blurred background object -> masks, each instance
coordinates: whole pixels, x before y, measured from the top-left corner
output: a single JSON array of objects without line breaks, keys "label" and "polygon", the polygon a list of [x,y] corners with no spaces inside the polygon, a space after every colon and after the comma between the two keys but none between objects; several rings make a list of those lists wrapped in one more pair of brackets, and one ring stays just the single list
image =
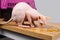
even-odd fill
[{"label": "blurred background object", "polygon": [[26,0],[0,0],[1,4],[0,2],[1,5],[0,6],[1,13],[0,14],[0,18],[4,18],[4,21],[8,21],[10,19],[12,10],[15,5],[19,2],[25,2],[29,4],[32,8],[36,9],[35,5],[34,0],[28,0],[30,1]]}]

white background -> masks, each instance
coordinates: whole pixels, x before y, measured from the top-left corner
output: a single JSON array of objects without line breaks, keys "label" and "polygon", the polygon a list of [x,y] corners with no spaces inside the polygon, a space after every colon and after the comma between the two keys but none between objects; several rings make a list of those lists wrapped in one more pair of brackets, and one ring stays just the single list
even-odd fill
[{"label": "white background", "polygon": [[44,15],[49,16],[53,19],[50,20],[50,22],[53,22],[60,23],[60,0],[35,0],[36,6],[38,11]]}]

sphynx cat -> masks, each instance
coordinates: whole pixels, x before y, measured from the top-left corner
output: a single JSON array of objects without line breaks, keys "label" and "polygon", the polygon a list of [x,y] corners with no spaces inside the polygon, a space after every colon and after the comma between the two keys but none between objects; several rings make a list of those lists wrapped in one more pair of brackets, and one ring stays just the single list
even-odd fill
[{"label": "sphynx cat", "polygon": [[[42,26],[45,26],[46,24],[46,18],[47,20],[46,16],[45,16],[40,13],[35,9],[34,10],[31,6],[24,2],[20,2],[18,3],[14,6],[14,7],[12,11],[12,15],[10,19],[11,20],[6,21],[8,22],[0,23],[1,24],[6,24],[12,21],[12,20],[16,22],[18,26],[23,27],[34,27],[33,21],[35,20],[39,22],[38,23],[42,24]],[[27,26],[22,24],[25,19],[27,19],[30,24],[30,26]],[[38,26],[37,24],[36,26]]]}]

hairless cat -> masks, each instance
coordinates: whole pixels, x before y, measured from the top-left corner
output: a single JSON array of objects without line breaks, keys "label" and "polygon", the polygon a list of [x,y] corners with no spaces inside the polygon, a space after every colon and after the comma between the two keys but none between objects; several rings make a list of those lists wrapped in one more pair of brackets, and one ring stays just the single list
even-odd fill
[{"label": "hairless cat", "polygon": [[[42,24],[42,26],[45,26],[46,25],[46,21],[47,17],[41,14],[36,10],[31,7],[31,6],[24,2],[21,2],[17,3],[14,7],[12,11],[12,15],[10,19],[11,20],[9,20],[6,22],[0,23],[1,24],[6,24],[12,21],[12,20],[16,22],[18,26],[23,27],[29,27],[32,26],[30,27],[34,27],[33,21],[35,20],[39,22],[38,23]],[[27,19],[30,24],[30,26],[23,25],[22,22],[23,24],[24,19],[26,19],[27,17]],[[36,26],[38,26],[37,24]]]}]

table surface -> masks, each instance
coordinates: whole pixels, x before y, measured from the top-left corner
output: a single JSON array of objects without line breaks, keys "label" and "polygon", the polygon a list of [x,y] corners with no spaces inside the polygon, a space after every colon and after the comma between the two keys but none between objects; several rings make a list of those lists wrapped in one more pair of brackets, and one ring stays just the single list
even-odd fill
[{"label": "table surface", "polygon": [[[20,33],[34,37],[39,38],[40,38],[48,40],[49,39],[50,40],[54,40],[59,37],[60,37],[59,33],[60,35],[60,23],[52,23],[50,22],[46,24],[48,25],[43,28],[42,27],[32,28],[26,28],[18,27],[16,23],[15,22],[11,22],[7,24],[2,26],[2,27],[0,28],[9,30]],[[4,22],[2,21],[0,21],[0,22]],[[1,20],[1,19],[0,18],[0,20]]]}]

